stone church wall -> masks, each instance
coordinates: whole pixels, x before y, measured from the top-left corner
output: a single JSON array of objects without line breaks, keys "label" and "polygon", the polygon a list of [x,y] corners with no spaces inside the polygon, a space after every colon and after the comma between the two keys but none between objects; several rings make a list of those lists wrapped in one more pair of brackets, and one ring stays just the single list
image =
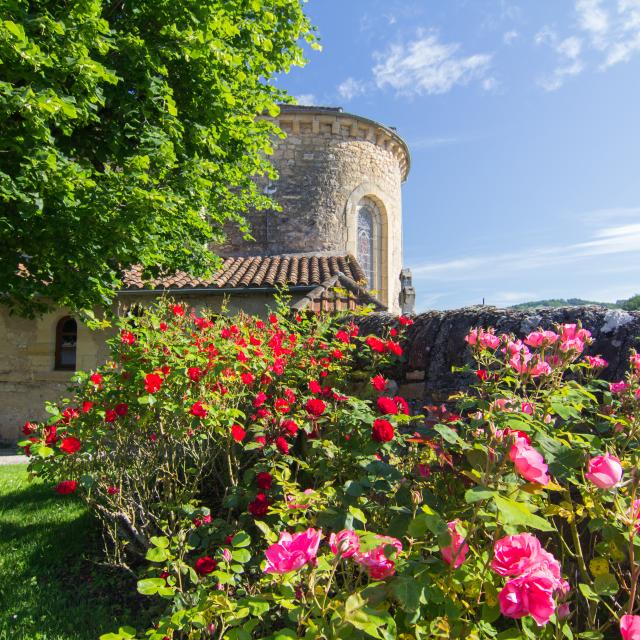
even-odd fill
[{"label": "stone church wall", "polygon": [[378,241],[382,249],[382,286],[378,297],[393,311],[398,310],[399,276],[402,265],[402,214],[401,187],[409,168],[409,157],[406,145],[394,131],[361,117],[343,113],[339,109],[299,107],[284,107],[277,120],[287,138],[275,141],[275,153],[271,159],[279,174],[279,180],[272,183],[263,182],[260,186],[282,206],[282,211],[254,212],[247,216],[255,242],[246,242],[236,227],[230,226],[226,229],[228,239],[225,245],[213,247],[219,255],[267,255],[317,252],[356,253],[356,204],[366,196],[377,204],[383,218]]}]

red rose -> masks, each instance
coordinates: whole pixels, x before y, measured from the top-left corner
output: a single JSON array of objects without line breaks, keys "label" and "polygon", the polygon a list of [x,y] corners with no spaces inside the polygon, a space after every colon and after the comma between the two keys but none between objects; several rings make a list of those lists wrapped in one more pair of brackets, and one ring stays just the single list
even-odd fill
[{"label": "red rose", "polygon": [[124,403],[119,403],[121,404],[116,405],[114,409],[116,414],[121,417],[123,417],[127,414],[128,410],[128,404]]},{"label": "red rose", "polygon": [[28,421],[27,421],[22,428],[22,433],[27,436],[28,436],[35,432],[37,427],[36,426],[36,425]]},{"label": "red rose", "polygon": [[153,373],[145,375],[145,388],[148,393],[153,393],[157,392],[160,388],[162,384],[162,378],[160,375]]},{"label": "red rose", "polygon": [[265,491],[270,489],[272,484],[272,475],[267,472],[259,472],[256,477],[256,481],[257,487],[261,490]]},{"label": "red rose", "polygon": [[290,411],[290,406],[288,402],[283,398],[279,398],[275,400],[274,406],[275,410],[279,413],[285,414]]},{"label": "red rose", "polygon": [[371,379],[371,383],[375,390],[380,392],[384,391],[387,385],[387,380],[381,375],[379,374]]},{"label": "red rose", "polygon": [[95,373],[90,376],[90,380],[94,385],[99,386],[103,383],[103,379],[102,375],[98,373]]},{"label": "red rose", "polygon": [[386,341],[386,346],[389,351],[398,356],[400,356],[403,354],[403,350],[399,343],[395,342],[391,340]]},{"label": "red rose", "polygon": [[365,343],[374,351],[378,353],[385,353],[386,349],[386,346],[384,342],[378,338],[374,336],[369,336],[365,339]]},{"label": "red rose", "polygon": [[324,412],[326,408],[325,402],[321,399],[311,398],[305,403],[305,408],[309,414],[315,417],[321,416]]},{"label": "red rose", "polygon": [[406,326],[411,326],[414,322],[413,320],[405,316],[400,316],[398,319],[401,325]]},{"label": "red rose", "polygon": [[131,332],[127,330],[122,330],[120,334],[121,341],[125,344],[132,345],[136,342],[136,338],[134,334]]},{"label": "red rose", "polygon": [[105,411],[105,421],[109,423],[113,422],[117,419],[118,415],[115,411],[116,410],[109,409]]},{"label": "red rose", "polygon": [[197,559],[194,566],[196,573],[201,576],[205,576],[211,573],[216,570],[217,566],[217,562],[209,556],[204,556]]},{"label": "red rose", "polygon": [[242,373],[240,377],[243,384],[248,385],[252,384],[254,382],[255,378],[252,373],[248,372],[244,372],[246,373]]},{"label": "red rose", "polygon": [[284,394],[287,400],[290,404],[293,404],[296,400],[296,396],[294,392],[290,389],[289,388],[285,389]]},{"label": "red rose", "polygon": [[280,452],[284,454],[288,454],[289,450],[289,444],[285,438],[281,436],[276,439],[276,446]]},{"label": "red rose", "polygon": [[170,308],[174,316],[180,317],[184,316],[185,312],[185,310],[181,305],[175,304],[177,305],[172,305]]},{"label": "red rose", "polygon": [[109,486],[107,489],[107,493],[110,495],[114,495],[119,493],[119,488],[115,486]]},{"label": "red rose", "polygon": [[398,408],[394,399],[384,396],[380,396],[377,400],[377,406],[379,411],[384,414],[395,415],[398,413]]},{"label": "red rose", "polygon": [[77,490],[77,485],[78,485],[77,481],[73,480],[67,480],[59,482],[56,486],[55,490],[58,494],[63,495],[67,495],[73,493]]},{"label": "red rose", "polygon": [[160,330],[163,332],[165,332],[168,328],[168,327],[167,323],[163,322],[162,321],[159,325]]},{"label": "red rose", "polygon": [[475,371],[475,374],[479,380],[484,381],[488,379],[489,375],[487,370],[483,369],[479,369]]},{"label": "red rose", "polygon": [[236,359],[240,362],[246,362],[248,361],[248,357],[247,356],[243,351],[239,351],[236,357]]},{"label": "red rose", "polygon": [[264,493],[258,493],[253,501],[248,504],[248,511],[256,518],[261,518],[267,515],[268,510],[270,505],[269,501],[267,497]]},{"label": "red rose", "polygon": [[267,397],[266,393],[262,392],[259,392],[253,401],[253,406],[256,408],[261,406],[266,401]]},{"label": "red rose", "polygon": [[264,436],[256,436],[255,439],[255,441],[263,447],[266,445],[266,437]]},{"label": "red rose", "polygon": [[407,401],[403,397],[399,396],[395,396],[394,401],[398,409],[398,412],[407,415],[409,414],[409,409]]},{"label": "red rose", "polygon": [[54,424],[49,426],[45,426],[44,428],[45,444],[49,445],[54,444],[58,440],[57,433],[57,428]]},{"label": "red rose", "polygon": [[281,427],[288,432],[292,436],[296,435],[298,429],[298,425],[293,419],[289,419],[282,422]]},{"label": "red rose", "polygon": [[318,394],[322,392],[322,387],[318,381],[314,380],[313,380],[308,383],[308,387],[311,393]]},{"label": "red rose", "polygon": [[201,378],[203,374],[203,372],[201,368],[197,367],[189,367],[187,373],[188,377],[194,382],[198,382]]},{"label": "red rose", "polygon": [[72,454],[80,450],[81,446],[81,441],[74,437],[70,436],[63,439],[60,445],[61,450],[68,454]]},{"label": "red rose", "polygon": [[207,414],[207,410],[203,406],[201,401],[197,401],[192,405],[190,410],[190,414],[196,417],[204,418]]},{"label": "red rose", "polygon": [[339,330],[336,334],[336,339],[341,342],[345,343],[349,343],[350,342],[350,338],[349,334],[345,331],[343,330]]},{"label": "red rose", "polygon": [[378,442],[390,442],[394,437],[394,429],[391,423],[387,420],[380,418],[374,421],[372,429],[372,439]]},{"label": "red rose", "polygon": [[237,424],[234,424],[231,429],[231,435],[234,440],[239,443],[242,442],[246,435],[245,429],[241,426]]},{"label": "red rose", "polygon": [[84,413],[88,413],[91,409],[93,406],[93,402],[89,401],[84,401],[82,404],[82,412]]},{"label": "red rose", "polygon": [[278,319],[276,315],[272,313],[272,314],[269,315],[269,322],[274,325],[278,323]]}]

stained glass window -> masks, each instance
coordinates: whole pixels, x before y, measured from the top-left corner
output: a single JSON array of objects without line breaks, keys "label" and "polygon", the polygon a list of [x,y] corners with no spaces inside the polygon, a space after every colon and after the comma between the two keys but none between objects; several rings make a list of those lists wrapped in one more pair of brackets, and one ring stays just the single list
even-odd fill
[{"label": "stained glass window", "polygon": [[369,289],[376,289],[376,280],[374,250],[374,213],[371,206],[367,204],[361,204],[358,209],[357,228],[357,259],[364,272],[367,279],[367,284]]}]

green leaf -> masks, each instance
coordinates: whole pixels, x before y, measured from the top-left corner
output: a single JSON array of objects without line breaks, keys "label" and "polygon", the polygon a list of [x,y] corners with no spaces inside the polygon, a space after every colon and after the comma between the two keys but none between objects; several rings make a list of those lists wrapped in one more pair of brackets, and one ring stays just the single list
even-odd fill
[{"label": "green leaf", "polygon": [[400,607],[407,611],[412,612],[416,611],[419,607],[422,588],[414,577],[406,576],[399,576],[392,581],[391,586],[392,591]]},{"label": "green leaf", "polygon": [[152,544],[157,547],[164,549],[168,548],[170,543],[168,538],[163,536],[163,537],[152,536],[150,540],[151,544]]},{"label": "green leaf", "polygon": [[41,446],[37,448],[37,453],[39,457],[44,458],[52,456],[54,454],[54,450],[52,448],[45,446]]},{"label": "green leaf", "polygon": [[232,558],[236,561],[243,564],[248,562],[251,558],[251,554],[248,550],[243,548],[242,548],[232,550]]},{"label": "green leaf", "polygon": [[542,531],[554,531],[552,524],[545,519],[532,513],[527,505],[498,495],[494,495],[494,500],[499,513],[501,522],[506,525],[519,526],[536,529]]},{"label": "green leaf", "polygon": [[156,547],[151,547],[147,552],[145,558],[150,561],[158,563],[163,562],[169,557],[167,550],[162,548]]},{"label": "green leaf", "polygon": [[165,580],[161,578],[149,578],[138,581],[137,586],[138,592],[144,595],[153,595],[157,593],[158,589],[165,586]]},{"label": "green leaf", "polygon": [[600,574],[595,577],[594,584],[594,590],[598,595],[605,596],[615,596],[619,589],[619,586],[615,577],[609,573]]},{"label": "green leaf", "polygon": [[578,587],[582,595],[588,600],[599,602],[600,600],[599,596],[594,592],[590,586],[584,583],[579,583]]},{"label": "green leaf", "polygon": [[245,531],[240,531],[234,535],[231,542],[232,546],[237,548],[240,547],[247,547],[251,542],[251,538]]},{"label": "green leaf", "polygon": [[362,523],[362,525],[366,525],[367,521],[366,517],[362,511],[362,510],[354,506],[350,505],[348,508],[349,513],[354,517],[354,519]]},{"label": "green leaf", "polygon": [[480,486],[476,486],[469,489],[465,492],[465,501],[469,504],[479,501],[483,500],[487,500],[495,496],[496,492],[485,487]]}]

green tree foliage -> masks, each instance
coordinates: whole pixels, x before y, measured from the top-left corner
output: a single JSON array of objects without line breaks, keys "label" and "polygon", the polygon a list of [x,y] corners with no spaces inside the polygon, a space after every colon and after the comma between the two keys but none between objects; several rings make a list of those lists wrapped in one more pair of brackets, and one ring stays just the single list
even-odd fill
[{"label": "green tree foliage", "polygon": [[633,296],[626,300],[621,300],[617,303],[624,309],[628,311],[635,311],[640,310],[640,294]]},{"label": "green tree foliage", "polygon": [[31,315],[56,304],[85,309],[110,302],[119,285],[122,271],[133,264],[142,264],[147,275],[179,269],[202,275],[216,264],[205,243],[222,239],[222,223],[233,221],[248,233],[242,214],[250,207],[264,208],[272,203],[258,191],[250,177],[274,172],[266,158],[277,126],[254,116],[266,112],[276,115],[278,102],[288,100],[285,92],[272,86],[274,76],[304,62],[300,39],[316,44],[300,0],[0,0],[0,301],[19,313]]}]

